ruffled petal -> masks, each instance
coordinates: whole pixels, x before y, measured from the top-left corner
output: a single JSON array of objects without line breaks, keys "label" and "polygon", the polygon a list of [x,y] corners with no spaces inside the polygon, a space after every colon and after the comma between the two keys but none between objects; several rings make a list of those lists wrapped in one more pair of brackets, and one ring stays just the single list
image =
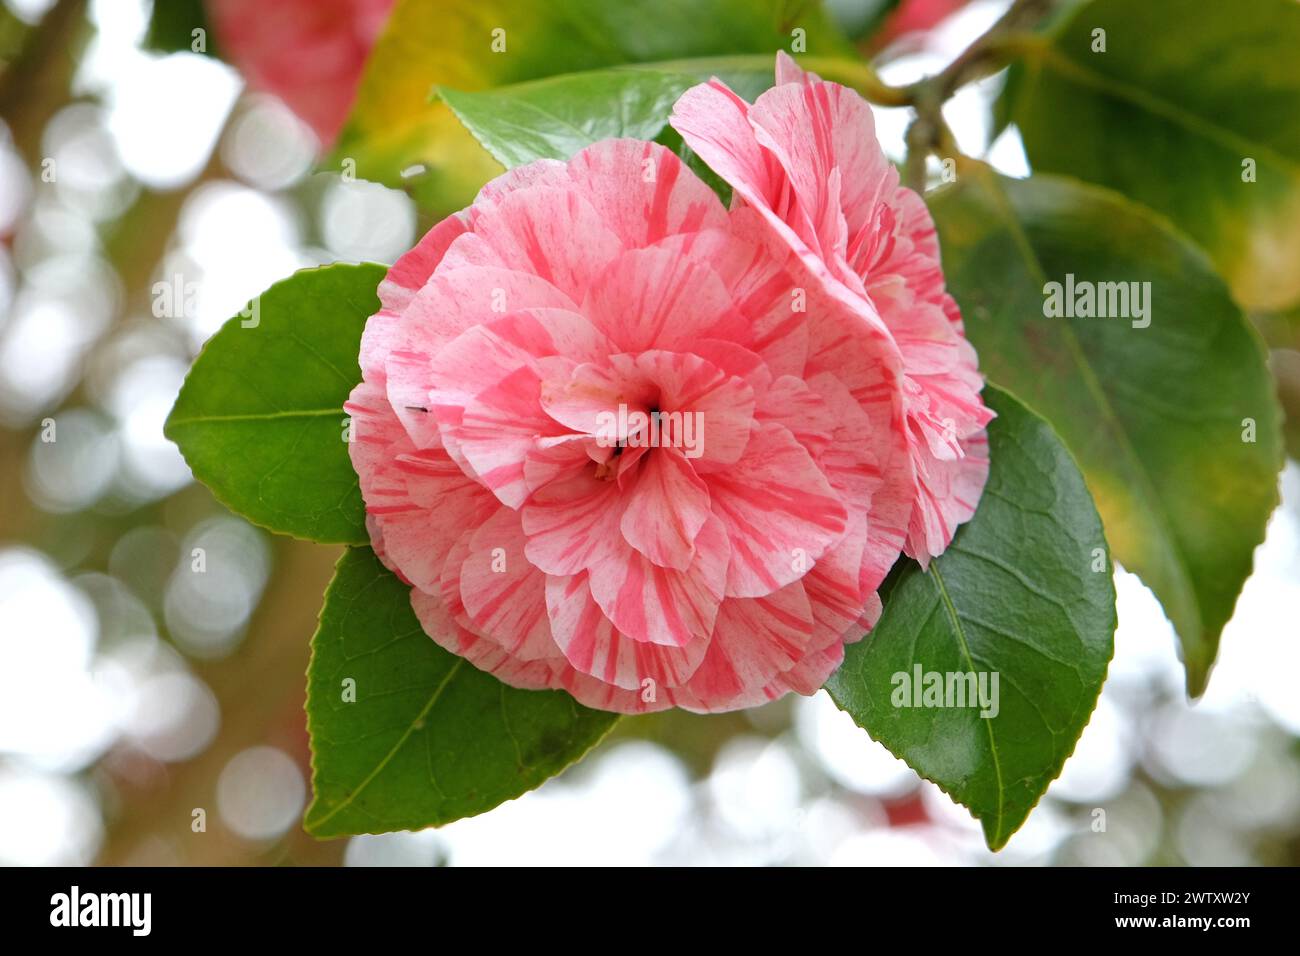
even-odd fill
[{"label": "ruffled petal", "polygon": [[555,648],[546,611],[545,594],[546,576],[527,560],[524,551],[525,541],[518,514],[507,508],[501,508],[472,533],[459,568],[459,585],[462,604],[468,620],[477,633],[495,635],[508,652],[524,661],[553,656]]},{"label": "ruffled petal", "polygon": [[689,570],[681,571],[660,567],[621,540],[615,559],[589,567],[591,593],[601,609],[619,631],[635,640],[681,647],[712,634],[719,604],[723,597],[729,553],[728,542],[720,522],[711,516],[696,537],[694,559]]},{"label": "ruffled petal", "polygon": [[628,249],[644,248],[672,235],[726,225],[726,211],[714,192],[689,170],[677,155],[659,144],[629,139],[613,139],[599,142],[577,153],[567,167],[570,180],[597,212],[602,222],[616,234]]},{"label": "ruffled petal", "polygon": [[989,465],[986,433],[982,432],[961,441],[962,457],[955,460],[943,460],[924,453],[917,455],[918,493],[909,523],[905,552],[926,567],[930,558],[941,554],[951,542],[958,526],[973,516],[987,480]]},{"label": "ruffled petal", "polygon": [[727,573],[726,594],[738,597],[766,596],[798,579],[846,531],[847,512],[840,498],[809,454],[783,426],[771,423],[755,426],[744,458],[729,470],[708,476],[713,513],[722,523],[731,545],[732,559]]},{"label": "ruffled petal", "polygon": [[359,477],[368,515],[381,530],[385,560],[398,567],[409,581],[427,589],[434,590],[440,575],[441,557],[465,529],[478,527],[500,506],[480,484],[468,478],[445,453],[437,449],[416,449],[391,411],[380,387],[363,382],[354,389],[344,409],[352,418],[352,439],[348,449]]},{"label": "ruffled petal", "polygon": [[596,478],[593,469],[588,468],[566,479],[547,484],[532,495],[521,510],[522,525],[528,540],[525,550],[528,560],[548,574],[566,576],[616,560],[625,547],[621,532],[621,519],[626,503],[616,483]]},{"label": "ruffled petal", "polygon": [[701,258],[676,256],[671,246],[660,245],[620,254],[589,288],[582,311],[611,342],[614,352],[637,353],[648,350],[688,351],[692,340],[712,337],[720,324],[737,320],[732,297],[711,265]]},{"label": "ruffled petal", "polygon": [[556,642],[571,665],[580,672],[621,688],[632,690],[675,687],[686,682],[699,666],[709,642],[708,637],[700,637],[682,646],[659,644],[635,640],[621,634],[601,609],[591,594],[587,575],[583,573],[566,578],[549,577],[546,588],[546,607]]},{"label": "ruffled petal", "polygon": [[657,566],[685,572],[692,564],[695,554],[694,541],[711,513],[708,486],[696,474],[689,461],[676,450],[659,448],[646,455],[640,466],[634,485],[630,491],[620,524],[622,535],[629,544]]},{"label": "ruffled petal", "polygon": [[726,703],[728,709],[762,704],[775,697],[764,690],[781,674],[793,667],[809,652],[814,630],[812,608],[801,582],[796,581],[769,595],[758,598],[727,598],[720,609],[715,634],[701,663],[685,689],[696,705]]}]

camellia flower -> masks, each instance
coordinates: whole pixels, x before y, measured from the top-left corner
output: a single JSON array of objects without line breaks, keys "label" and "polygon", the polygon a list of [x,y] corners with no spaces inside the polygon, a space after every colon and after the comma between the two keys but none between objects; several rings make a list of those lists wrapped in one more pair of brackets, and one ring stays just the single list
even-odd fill
[{"label": "camellia flower", "polygon": [[367,322],[360,357],[364,378],[345,407],[353,422],[352,459],[360,478],[372,541],[381,559],[412,586],[412,604],[424,628],[436,642],[517,688],[564,688],[584,704],[625,713],[679,706],[702,712],[748,707],[791,692],[814,693],[880,613],[876,589],[902,548],[913,497],[898,350],[882,324],[864,322],[862,305],[837,289],[800,283],[806,269],[749,207],[730,211],[673,153],[653,143],[615,139],[590,146],[567,163],[539,160],[490,182],[470,208],[441,222],[393,266],[379,289],[382,309]]},{"label": "camellia flower", "polygon": [[862,303],[865,323],[881,318],[902,351],[908,432],[916,481],[915,503],[909,522],[906,552],[924,563],[947,548],[958,525],[972,517],[988,473],[986,423],[993,417],[980,398],[983,382],[957,306],[945,289],[934,224],[921,197],[903,186],[878,145],[870,106],[852,90],[802,71],[788,55],[777,54],[777,85],[749,104],[716,79],[688,90],[676,104],[671,122],[689,146],[733,188],[736,202],[757,212],[778,240],[794,250],[823,288],[842,290]]},{"label": "camellia flower", "polygon": [[278,0],[272,4],[262,0],[207,0],[206,6],[222,53],[238,68],[253,88],[274,94],[312,128],[324,146],[333,144],[350,108],[368,56],[395,0]]}]

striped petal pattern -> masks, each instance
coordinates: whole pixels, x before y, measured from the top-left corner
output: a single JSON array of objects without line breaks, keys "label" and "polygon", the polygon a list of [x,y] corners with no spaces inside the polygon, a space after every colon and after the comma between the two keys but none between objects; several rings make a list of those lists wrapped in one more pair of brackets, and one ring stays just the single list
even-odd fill
[{"label": "striped petal pattern", "polygon": [[[563,689],[586,705],[625,713],[681,707],[701,712],[729,711],[820,686],[880,612],[876,590],[912,532],[916,477],[902,352],[862,292],[813,274],[808,253],[775,236],[751,207],[728,209],[669,149],[636,140],[610,140],[588,147],[567,163],[546,161],[515,169],[487,185],[474,205],[439,224],[390,270],[362,343],[363,380],[347,405],[356,425],[350,451],[361,482],[375,551],[412,587],[412,605],[431,639],[515,687]],[[939,492],[915,523],[918,540],[940,540],[953,520],[942,501],[979,495],[943,430],[922,436],[944,465],[926,473]],[[851,228],[821,208],[801,207],[797,234],[836,250],[844,269],[858,251]],[[873,187],[840,174],[818,183],[824,194],[867,206]],[[926,348],[934,374],[947,374],[945,342]],[[933,237],[915,227],[913,246],[929,250]],[[871,152],[857,144],[854,163]]]},{"label": "striped petal pattern", "polygon": [[808,282],[820,284],[827,294],[856,302],[866,326],[882,323],[901,357],[903,394],[912,486],[910,513],[903,521],[905,552],[925,564],[949,545],[958,525],[972,517],[988,474],[985,428],[992,415],[979,396],[983,385],[974,349],[965,337],[960,312],[945,288],[934,224],[920,196],[899,184],[897,172],[879,148],[870,106],[853,91],[803,71],[787,54],[777,53],[776,84],[750,105],[716,79],[688,90],[677,102],[671,122],[689,146],[733,188],[739,209],[752,210],[774,240],[787,245],[805,268]]}]

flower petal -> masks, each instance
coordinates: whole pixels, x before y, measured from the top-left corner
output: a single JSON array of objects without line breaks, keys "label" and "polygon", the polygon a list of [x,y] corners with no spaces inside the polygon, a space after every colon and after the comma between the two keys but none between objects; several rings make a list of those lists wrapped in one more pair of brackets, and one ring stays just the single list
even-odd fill
[{"label": "flower petal", "polygon": [[457,249],[462,251],[453,259],[458,263],[490,265],[531,273],[546,281],[575,302],[581,302],[591,284],[619,254],[623,245],[589,202],[573,189],[548,185],[527,187],[507,194],[492,208],[491,215],[476,216],[473,234],[461,237],[449,249],[446,258],[450,264]]},{"label": "flower petal", "polygon": [[732,709],[764,703],[778,695],[765,693],[765,687],[796,664],[812,650],[810,644],[814,631],[812,608],[801,582],[796,581],[769,595],[759,598],[727,598],[720,608],[714,634],[704,658],[685,689],[692,699],[683,703],[696,709]]},{"label": "flower petal", "polygon": [[603,223],[617,234],[626,248],[635,249],[651,245],[670,235],[726,225],[726,211],[714,192],[689,170],[676,154],[659,144],[629,139],[613,139],[599,142],[578,152],[569,163],[569,178],[597,212]]},{"label": "flower petal", "polygon": [[892,187],[891,166],[877,142],[872,108],[854,91],[835,83],[809,80],[775,87],[760,95],[748,113],[757,140],[779,161],[804,211],[815,227],[823,256],[844,251],[839,244],[870,220],[887,187]]},{"label": "flower petal", "polygon": [[546,605],[555,639],[569,663],[581,672],[624,689],[643,690],[646,681],[664,688],[677,686],[686,682],[699,666],[709,642],[707,637],[698,638],[681,647],[634,640],[621,634],[592,597],[586,573],[567,577],[548,577],[546,588]]},{"label": "flower petal", "polygon": [[528,539],[525,552],[528,559],[547,574],[565,576],[616,560],[626,546],[623,542],[620,527],[622,512],[626,504],[616,483],[595,478],[593,469],[589,468],[571,477],[547,484],[531,495],[521,510],[522,527]]},{"label": "flower petal", "polygon": [[716,518],[710,518],[701,529],[695,540],[696,553],[690,569],[682,572],[658,566],[620,539],[615,559],[598,563],[589,569],[591,591],[597,603],[619,631],[635,640],[682,647],[697,639],[710,637],[724,590],[729,553],[725,532]]},{"label": "flower petal", "polygon": [[961,440],[963,457],[955,460],[942,460],[923,452],[917,456],[918,493],[909,524],[905,552],[926,567],[930,558],[942,553],[951,542],[958,526],[973,517],[988,476],[989,465],[986,432]]},{"label": "flower petal", "polygon": [[636,353],[652,349],[686,352],[694,339],[711,337],[718,325],[739,320],[732,299],[718,275],[706,261],[677,255],[670,246],[656,246],[622,253],[592,285],[581,310],[613,344],[612,351]]},{"label": "flower petal", "polygon": [[491,518],[478,527],[468,541],[468,548],[459,570],[460,595],[466,615],[476,632],[493,636],[508,652],[525,660],[553,656],[555,648],[546,612],[545,599],[546,576],[528,561],[524,553],[525,540],[517,512],[501,507]]},{"label": "flower petal", "polygon": [[690,567],[695,555],[694,541],[710,515],[708,487],[696,474],[689,461],[675,449],[659,448],[648,453],[642,462],[621,519],[620,526],[624,539],[656,566],[684,571]]},{"label": "flower petal", "polygon": [[744,458],[729,470],[708,475],[713,514],[721,520],[731,544],[732,558],[727,577],[726,594],[738,597],[760,597],[781,589],[805,574],[809,566],[845,533],[847,517],[845,506],[809,454],[783,426],[770,423],[755,426]]},{"label": "flower petal", "polygon": [[[349,452],[359,477],[367,512],[381,530],[385,557],[411,581],[429,590],[436,589],[443,555],[466,528],[476,528],[500,506],[481,485],[467,477],[445,453],[438,449],[416,450],[392,412],[379,386],[363,382],[354,389],[344,410],[352,417],[353,429]],[[437,501],[437,508],[429,508],[430,501]]]}]

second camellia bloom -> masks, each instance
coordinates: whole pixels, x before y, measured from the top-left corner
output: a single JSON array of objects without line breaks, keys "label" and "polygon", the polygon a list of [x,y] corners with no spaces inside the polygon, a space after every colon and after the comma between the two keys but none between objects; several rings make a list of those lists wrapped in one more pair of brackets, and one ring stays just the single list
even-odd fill
[{"label": "second camellia bloom", "polygon": [[882,321],[902,354],[904,374],[902,380],[916,490],[905,550],[924,564],[947,547],[958,526],[973,515],[988,474],[986,425],[993,416],[979,397],[983,382],[956,303],[946,291],[933,219],[920,196],[900,184],[898,174],[878,145],[870,106],[852,90],[803,71],[787,54],[777,53],[776,85],[750,105],[716,79],[688,90],[675,106],[672,122],[688,144],[733,188],[739,203],[755,210],[776,239],[800,255],[814,282],[856,304],[867,323]]}]

